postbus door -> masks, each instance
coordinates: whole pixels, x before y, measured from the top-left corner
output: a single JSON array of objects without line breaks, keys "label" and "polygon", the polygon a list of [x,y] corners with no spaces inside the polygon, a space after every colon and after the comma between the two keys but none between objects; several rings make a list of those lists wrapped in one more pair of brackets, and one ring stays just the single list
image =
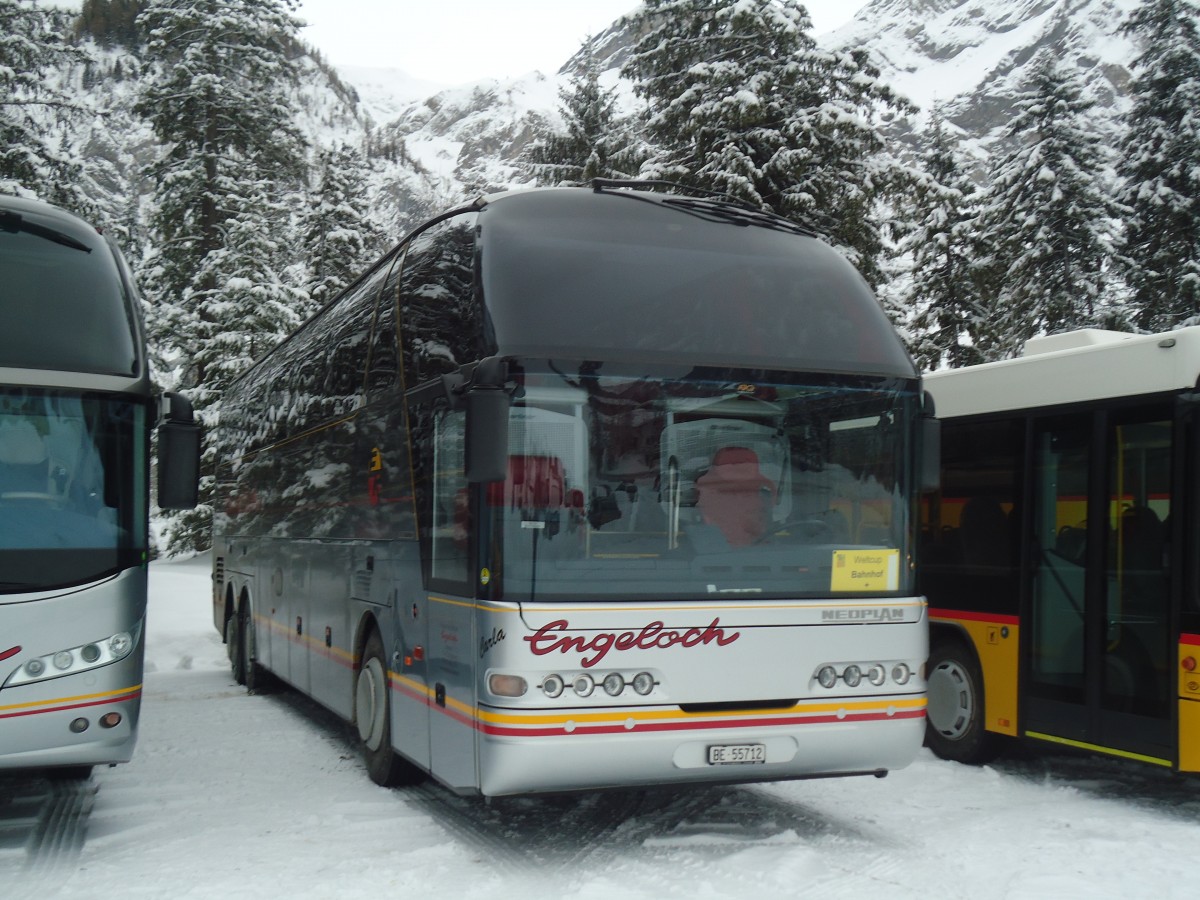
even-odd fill
[{"label": "postbus door", "polygon": [[1029,736],[1169,765],[1174,761],[1174,742],[1171,737],[1173,688],[1168,537],[1174,479],[1172,438],[1176,429],[1171,405],[1161,404],[1050,417],[1035,422],[1032,434],[1031,499],[1032,537],[1024,680],[1024,733]]}]

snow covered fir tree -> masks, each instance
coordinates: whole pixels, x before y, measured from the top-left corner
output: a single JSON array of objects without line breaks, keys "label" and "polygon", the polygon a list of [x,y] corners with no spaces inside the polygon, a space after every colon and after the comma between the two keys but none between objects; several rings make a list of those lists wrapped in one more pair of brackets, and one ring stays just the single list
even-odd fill
[{"label": "snow covered fir tree", "polygon": [[[1029,336],[1083,326],[1164,329],[1200,317],[1200,13],[1196,0],[1048,0],[1034,8],[1018,0],[871,0],[846,27],[818,37],[800,0],[648,0],[582,46],[560,72],[401,95],[368,81],[356,86],[304,43],[292,0],[86,0],[72,13],[30,0],[0,0],[0,192],[39,197],[82,213],[115,235],[133,264],[145,298],[158,383],[189,394],[209,428],[219,424],[222,391],[253,360],[334,295],[417,222],[477,194],[539,184],[580,184],[596,176],[667,180],[722,193],[806,224],[854,262],[875,289],[917,358],[927,367],[956,366],[1012,355]],[[166,549],[203,548],[208,510],[167,522]]]}]

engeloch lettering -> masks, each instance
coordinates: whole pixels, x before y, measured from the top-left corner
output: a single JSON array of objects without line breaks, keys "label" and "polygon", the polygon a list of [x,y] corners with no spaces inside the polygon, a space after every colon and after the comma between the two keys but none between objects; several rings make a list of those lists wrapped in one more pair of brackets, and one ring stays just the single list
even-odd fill
[{"label": "engeloch lettering", "polygon": [[719,618],[714,618],[712,622],[703,628],[690,628],[684,631],[667,629],[662,621],[652,622],[638,631],[600,632],[589,637],[563,634],[569,629],[569,621],[561,619],[548,623],[531,635],[524,636],[523,640],[529,642],[531,650],[535,655],[545,655],[556,651],[566,653],[573,650],[583,654],[592,654],[581,659],[581,665],[586,668],[596,665],[612,650],[623,651],[634,649],[663,649],[674,646],[692,647],[714,643],[724,647],[740,638],[740,632],[727,633],[719,624]]}]

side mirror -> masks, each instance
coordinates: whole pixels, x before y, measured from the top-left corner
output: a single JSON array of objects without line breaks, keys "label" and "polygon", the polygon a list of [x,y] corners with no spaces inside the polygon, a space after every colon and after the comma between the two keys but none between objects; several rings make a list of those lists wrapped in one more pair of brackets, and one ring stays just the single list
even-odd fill
[{"label": "side mirror", "polygon": [[166,393],[161,397],[160,422],[157,430],[158,442],[157,464],[158,468],[158,506],[162,509],[194,509],[198,502],[199,471],[201,447],[201,427],[195,423],[193,409],[189,401],[180,394]]},{"label": "side mirror", "polygon": [[505,386],[507,367],[503,359],[490,358],[480,361],[474,373],[472,386],[466,393],[465,476],[470,483],[481,483],[504,481],[508,474],[508,442],[510,398]]}]

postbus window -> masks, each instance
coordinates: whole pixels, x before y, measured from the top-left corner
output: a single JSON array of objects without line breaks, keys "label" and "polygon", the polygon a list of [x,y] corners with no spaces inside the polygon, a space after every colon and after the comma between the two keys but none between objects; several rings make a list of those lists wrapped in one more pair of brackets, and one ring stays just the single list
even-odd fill
[{"label": "postbus window", "polygon": [[1015,613],[1017,600],[1018,535],[1020,510],[1018,505],[1024,426],[1018,419],[978,423],[944,422],[942,448],[942,482],[940,492],[922,506],[923,559],[921,587],[933,605],[954,609],[984,609]]},{"label": "postbus window", "polygon": [[1107,578],[1104,699],[1106,707],[1163,716],[1167,711],[1169,659],[1169,598],[1168,577],[1171,494],[1172,421],[1168,417],[1156,418],[1154,410],[1139,410],[1133,414],[1114,416],[1108,427],[1108,531]]}]

